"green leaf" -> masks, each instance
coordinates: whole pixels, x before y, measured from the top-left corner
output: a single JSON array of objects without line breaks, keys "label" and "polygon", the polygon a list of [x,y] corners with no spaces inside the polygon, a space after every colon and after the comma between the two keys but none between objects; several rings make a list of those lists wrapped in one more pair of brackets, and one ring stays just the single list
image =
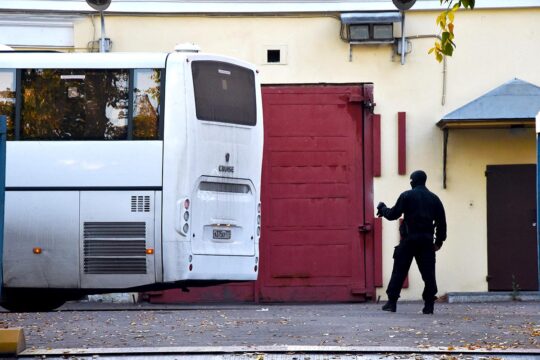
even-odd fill
[{"label": "green leaf", "polygon": [[449,43],[445,45],[443,53],[448,56],[452,56],[454,49],[454,48],[451,43]]},{"label": "green leaf", "polygon": [[449,34],[450,36],[449,32],[443,32],[441,38],[441,42],[444,47],[449,40]]}]

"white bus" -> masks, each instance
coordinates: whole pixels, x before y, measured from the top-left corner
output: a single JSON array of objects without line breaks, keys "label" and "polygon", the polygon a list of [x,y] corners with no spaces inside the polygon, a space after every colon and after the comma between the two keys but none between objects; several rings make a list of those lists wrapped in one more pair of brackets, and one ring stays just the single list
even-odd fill
[{"label": "white bus", "polygon": [[256,69],[250,64],[227,57],[191,52],[176,51],[162,54],[134,53],[0,53],[0,115],[8,116],[8,127],[2,305],[9,310],[52,310],[68,300],[95,293],[152,290],[179,287],[203,286],[230,281],[256,280],[258,272],[260,224],[260,193],[263,135],[260,83]]}]

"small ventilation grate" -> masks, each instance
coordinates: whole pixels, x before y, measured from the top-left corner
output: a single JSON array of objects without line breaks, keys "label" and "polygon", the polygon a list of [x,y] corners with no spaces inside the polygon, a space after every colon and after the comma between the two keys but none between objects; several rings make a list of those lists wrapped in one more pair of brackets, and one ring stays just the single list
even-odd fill
[{"label": "small ventilation grate", "polygon": [[84,255],[84,274],[147,274],[146,257],[146,226],[145,222],[85,222],[83,231],[84,241],[83,247]]},{"label": "small ventilation grate", "polygon": [[144,196],[138,195],[140,196],[131,196],[131,212],[150,212],[150,196]]}]

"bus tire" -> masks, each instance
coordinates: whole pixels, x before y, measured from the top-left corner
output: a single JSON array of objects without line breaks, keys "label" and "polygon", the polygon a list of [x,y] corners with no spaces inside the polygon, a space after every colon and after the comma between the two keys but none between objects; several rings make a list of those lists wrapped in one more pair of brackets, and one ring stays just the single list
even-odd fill
[{"label": "bus tire", "polygon": [[63,305],[67,301],[63,298],[58,296],[47,294],[38,294],[21,296],[21,295],[10,292],[7,294],[3,294],[3,298],[0,304],[2,307],[11,312],[46,312],[54,310]]}]

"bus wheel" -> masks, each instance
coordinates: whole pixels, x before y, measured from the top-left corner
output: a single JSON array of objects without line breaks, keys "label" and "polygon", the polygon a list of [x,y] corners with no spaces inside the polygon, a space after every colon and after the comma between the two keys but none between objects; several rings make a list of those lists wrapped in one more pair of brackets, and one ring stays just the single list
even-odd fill
[{"label": "bus wheel", "polygon": [[66,301],[64,298],[52,295],[41,296],[14,296],[14,294],[5,295],[0,305],[11,312],[45,312],[54,310],[63,305]]}]

